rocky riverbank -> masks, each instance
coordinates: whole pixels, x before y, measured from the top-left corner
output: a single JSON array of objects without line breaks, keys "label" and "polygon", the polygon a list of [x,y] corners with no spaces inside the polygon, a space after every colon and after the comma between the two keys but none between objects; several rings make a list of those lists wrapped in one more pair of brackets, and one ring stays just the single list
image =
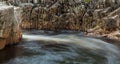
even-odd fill
[{"label": "rocky riverbank", "polygon": [[59,0],[49,1],[45,1],[47,0],[36,3],[35,2],[31,3],[24,3],[20,5],[23,9],[23,20],[21,26],[24,28],[44,29],[45,30],[78,30],[85,31],[85,34],[88,36],[105,37],[109,38],[114,39],[120,40],[120,29],[119,31],[120,23],[120,0],[95,0],[83,1],[75,0],[77,1],[72,0],[68,1],[64,0],[60,1]]},{"label": "rocky riverbank", "polygon": [[35,29],[52,30],[56,31],[63,30],[73,30],[77,31],[77,30],[86,32],[85,33],[85,35],[89,36],[104,37],[120,40],[120,28],[119,30],[120,24],[120,0],[24,0],[26,1],[21,0],[17,0],[13,1],[14,0],[9,0],[5,2],[9,5],[19,6],[18,7],[22,8],[22,18],[21,27],[24,29]]}]

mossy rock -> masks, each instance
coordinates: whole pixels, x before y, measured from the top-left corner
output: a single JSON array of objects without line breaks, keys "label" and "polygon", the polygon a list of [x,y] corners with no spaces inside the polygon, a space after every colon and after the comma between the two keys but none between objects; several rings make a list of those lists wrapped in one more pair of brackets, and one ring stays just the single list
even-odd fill
[{"label": "mossy rock", "polygon": [[88,3],[92,0],[83,0],[87,3]]}]

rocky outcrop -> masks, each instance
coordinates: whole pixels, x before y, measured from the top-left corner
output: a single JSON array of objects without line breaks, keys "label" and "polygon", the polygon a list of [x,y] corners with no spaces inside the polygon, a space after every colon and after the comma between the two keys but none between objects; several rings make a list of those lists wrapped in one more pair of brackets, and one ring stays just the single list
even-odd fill
[{"label": "rocky outcrop", "polygon": [[[102,37],[100,36],[105,37],[119,40],[120,39],[119,35],[120,33],[119,29],[120,25],[120,10],[119,12],[120,8],[119,5],[120,7],[120,0],[106,0],[104,1],[102,2],[104,3],[99,3],[101,2],[99,0],[98,2],[99,4],[96,5],[95,7],[96,7],[93,13],[93,17],[92,17],[95,23],[95,26],[93,28],[87,29],[87,33],[85,33],[89,36],[93,36]],[[97,7],[98,5],[99,5],[99,7]],[[100,4],[101,6],[103,7],[100,7]]]},{"label": "rocky outcrop", "polygon": [[[105,17],[108,18],[119,14],[116,14],[116,12],[119,13],[119,8],[118,8],[120,3],[119,0],[118,1],[114,0],[84,0],[86,1],[80,0],[82,1],[78,0],[68,0],[70,1],[64,0],[57,0],[49,1],[44,0],[42,3],[42,1],[37,3],[31,2],[33,3],[24,3],[20,5],[23,9],[23,14],[22,18],[23,16],[22,25],[20,25],[24,28],[33,28],[40,29],[55,30],[59,30],[63,29],[70,30],[82,30],[87,31],[87,30],[95,27],[99,25],[104,24],[105,18]],[[108,19],[107,21],[109,21]],[[115,6],[112,6],[113,5]]]},{"label": "rocky outcrop", "polygon": [[15,10],[13,6],[7,6],[1,5],[0,8],[0,49],[4,48],[6,44],[7,45],[10,44],[14,44],[20,41],[22,35],[21,30],[19,26],[20,20],[17,19],[21,17],[17,14],[15,13],[20,13],[19,9],[17,8],[15,8]]}]

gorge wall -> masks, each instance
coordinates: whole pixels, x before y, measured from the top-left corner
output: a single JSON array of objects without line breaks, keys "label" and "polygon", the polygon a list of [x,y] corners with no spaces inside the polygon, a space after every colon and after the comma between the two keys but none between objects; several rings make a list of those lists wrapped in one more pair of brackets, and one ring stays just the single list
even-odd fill
[{"label": "gorge wall", "polygon": [[[118,0],[117,1],[115,0],[83,0],[84,1],[80,0],[55,0],[51,1],[47,0],[41,0],[34,2],[34,1],[30,3],[29,0],[28,1],[21,4],[16,4],[19,6],[23,9],[22,24],[21,26],[24,28],[34,28],[39,29],[56,30],[60,30],[64,29],[69,30],[81,30],[88,31],[88,29],[92,29],[98,27],[98,26],[104,30],[110,31],[112,30],[116,30],[118,28],[119,24],[119,19],[120,12],[119,14],[120,7],[119,9],[120,3],[120,1]],[[23,2],[22,0],[21,2]],[[112,23],[113,22],[115,23]],[[111,24],[113,25],[110,25]]]},{"label": "gorge wall", "polygon": [[[120,25],[120,0],[31,0],[33,1],[28,0],[28,1],[21,4],[16,4],[19,6],[23,9],[22,23],[21,24],[22,28],[31,28],[36,29],[53,30],[81,30],[86,32],[85,34],[89,36],[101,36],[120,40],[120,33],[119,29]],[[22,0],[21,2],[23,2]]]},{"label": "gorge wall", "polygon": [[18,13],[22,12],[20,10],[20,8],[15,8],[12,6],[8,6],[3,3],[0,3],[0,49],[2,49],[6,46],[5,45],[18,43],[20,40],[22,36],[22,33],[20,27],[19,28],[20,21],[19,18],[20,20],[20,15]]}]

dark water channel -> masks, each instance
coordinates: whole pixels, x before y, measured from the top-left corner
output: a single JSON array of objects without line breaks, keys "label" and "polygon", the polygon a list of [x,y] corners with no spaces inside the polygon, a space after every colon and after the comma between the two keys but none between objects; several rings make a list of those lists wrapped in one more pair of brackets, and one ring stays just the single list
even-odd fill
[{"label": "dark water channel", "polygon": [[[35,30],[30,32],[28,31],[24,31],[24,34],[31,35],[40,35],[45,36],[42,38],[50,37],[49,40],[51,37],[51,40],[45,41],[44,39],[42,40],[37,39],[37,37],[35,41],[35,37],[31,40],[23,39],[20,44],[13,46],[8,46],[3,50],[0,51],[0,64],[120,64],[119,60],[120,60],[119,54],[120,56],[119,50],[116,46],[105,42],[98,39],[90,38],[89,40],[89,37],[84,37],[83,38],[82,33],[78,32],[74,32],[70,31],[66,32],[66,31],[55,33],[51,31],[47,32],[41,31],[37,31]],[[69,43],[63,40],[64,41],[61,41],[62,39],[69,40],[69,38],[72,36],[69,35],[75,35],[72,38],[73,40],[70,39],[71,42],[73,42],[73,43]],[[80,41],[77,40],[76,42],[76,39],[81,39],[81,42],[78,44],[75,43]],[[80,43],[82,42],[87,42],[84,44]],[[58,38],[58,40],[55,40],[54,39],[54,38]],[[99,41],[98,43],[96,42],[97,40]],[[55,42],[60,42],[58,43],[53,43]],[[54,41],[51,41],[53,39]],[[87,47],[86,45],[87,43]],[[111,41],[112,43],[112,40]],[[63,43],[60,43],[61,42]],[[92,43],[93,42],[95,43]],[[102,42],[104,43],[101,43]]]}]

